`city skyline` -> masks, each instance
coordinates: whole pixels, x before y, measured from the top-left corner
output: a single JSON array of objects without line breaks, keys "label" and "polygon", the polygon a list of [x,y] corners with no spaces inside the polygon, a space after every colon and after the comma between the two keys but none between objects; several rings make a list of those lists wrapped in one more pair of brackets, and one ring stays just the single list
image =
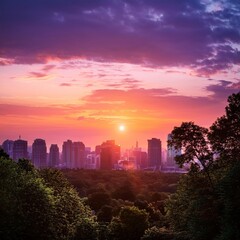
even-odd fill
[{"label": "city skyline", "polygon": [[136,141],[147,150],[147,140],[153,137],[160,138],[165,149],[167,135],[184,121],[192,121],[204,127],[208,127],[219,117],[223,115],[228,96],[240,90],[240,17],[240,4],[237,0],[223,1],[206,0],[196,1],[184,0],[156,1],[152,0],[114,1],[103,0],[99,1],[39,1],[2,0],[0,4],[1,37],[0,42],[0,143],[7,139],[16,139],[20,135],[31,142],[37,137],[59,146],[67,139],[74,141],[81,140],[88,147],[108,139],[114,139],[122,147],[132,146]]},{"label": "city skyline", "polygon": [[19,135],[19,139],[15,140],[6,139],[0,147],[11,158],[15,161],[19,161],[21,159],[29,159],[35,167],[40,169],[44,168],[75,169],[89,169],[112,170],[134,170],[175,171],[180,169],[178,167],[174,167],[174,169],[170,169],[173,165],[166,156],[168,150],[163,150],[162,147],[161,140],[156,138],[148,139],[148,147],[147,151],[139,146],[137,141],[135,146],[130,147],[127,149],[121,149],[121,146],[114,142],[116,140],[107,140],[95,146],[95,148],[86,147],[84,143],[79,141],[75,142],[69,139],[62,143],[62,151],[58,150],[60,149],[57,144],[51,144],[48,151],[47,145],[45,139],[36,138],[31,145]]}]

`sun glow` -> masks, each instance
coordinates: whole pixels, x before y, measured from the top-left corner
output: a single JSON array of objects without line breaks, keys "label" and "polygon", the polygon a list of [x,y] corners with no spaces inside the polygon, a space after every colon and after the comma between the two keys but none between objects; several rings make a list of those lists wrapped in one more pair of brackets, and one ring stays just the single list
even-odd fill
[{"label": "sun glow", "polygon": [[124,132],[126,128],[125,129],[125,125],[119,125],[118,129],[119,129],[120,132]]}]

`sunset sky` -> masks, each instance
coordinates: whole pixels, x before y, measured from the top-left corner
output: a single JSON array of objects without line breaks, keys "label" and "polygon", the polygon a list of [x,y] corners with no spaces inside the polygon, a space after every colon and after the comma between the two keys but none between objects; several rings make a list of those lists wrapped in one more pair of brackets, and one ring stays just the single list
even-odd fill
[{"label": "sunset sky", "polygon": [[[146,148],[147,139],[154,137],[161,139],[165,148],[167,135],[175,126],[179,126],[182,121],[193,121],[202,126],[209,127],[219,116],[223,115],[227,101],[227,96],[240,91],[240,0],[215,1],[205,0],[89,0],[0,0],[0,144],[7,139],[16,140],[20,134],[31,145],[35,138],[44,138],[48,144],[57,143],[61,147],[63,141],[70,139],[84,142],[86,146],[93,147],[108,139],[113,139],[124,148],[133,146],[137,139],[141,147]],[[125,131],[119,131],[119,125],[125,125]]]}]

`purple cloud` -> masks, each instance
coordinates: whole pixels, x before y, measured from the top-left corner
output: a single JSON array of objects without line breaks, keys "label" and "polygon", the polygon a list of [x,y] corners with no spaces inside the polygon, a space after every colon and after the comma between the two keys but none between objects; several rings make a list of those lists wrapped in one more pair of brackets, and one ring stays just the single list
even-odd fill
[{"label": "purple cloud", "polygon": [[47,72],[55,68],[57,66],[53,65],[47,65],[43,67],[42,70]]},{"label": "purple cloud", "polygon": [[55,0],[49,1],[33,1],[3,0],[0,4],[0,9],[4,10],[0,16],[1,28],[0,51],[2,58],[11,59],[16,63],[46,62],[48,56],[56,57],[64,59],[70,59],[74,57],[78,57],[102,61],[127,62],[159,67],[166,66],[190,66],[204,74],[211,74],[217,71],[226,69],[240,62],[240,51],[232,44],[240,44],[240,1],[222,1],[218,8],[214,7],[214,1],[203,2],[195,0],[186,0],[182,1],[176,0],[162,1],[150,0],[146,1],[140,0],[133,0],[113,1],[107,0],[59,1]]},{"label": "purple cloud", "polygon": [[212,84],[206,87],[206,90],[211,92],[214,99],[219,100],[223,100],[227,99],[227,97],[233,93],[236,93],[240,91],[240,81],[234,83],[230,81],[223,80],[219,80],[219,83],[217,84]]}]

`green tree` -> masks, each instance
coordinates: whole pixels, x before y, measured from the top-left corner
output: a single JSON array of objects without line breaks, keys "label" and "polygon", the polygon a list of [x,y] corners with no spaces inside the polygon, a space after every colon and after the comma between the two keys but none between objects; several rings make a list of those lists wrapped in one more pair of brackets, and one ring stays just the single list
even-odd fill
[{"label": "green tree", "polygon": [[239,239],[240,215],[238,210],[240,195],[239,182],[240,184],[240,169],[239,165],[240,157],[240,93],[231,95],[228,99],[228,105],[226,108],[226,114],[217,120],[210,128],[210,130],[200,127],[191,122],[187,123],[183,123],[180,127],[175,127],[172,133],[172,139],[168,143],[175,148],[183,148],[183,153],[176,157],[176,161],[181,165],[185,163],[191,164],[191,168],[188,174],[182,177],[181,181],[179,182],[177,192],[171,196],[167,204],[167,215],[171,229],[176,233],[185,234],[188,239],[198,240],[207,239],[219,239],[223,240],[232,239]]},{"label": "green tree", "polygon": [[77,193],[59,171],[47,169],[39,171],[35,169],[28,160],[22,159],[17,163],[6,157],[1,157],[0,160],[0,233],[0,239],[8,240],[21,239],[25,240],[32,239],[40,240],[44,239],[48,240],[61,239],[96,239],[97,229],[95,220],[89,207],[85,206],[82,202]]},{"label": "green tree", "polygon": [[[77,239],[91,239],[86,236],[95,231],[96,233],[96,223],[93,215],[89,207],[83,204],[76,191],[70,184],[64,176],[59,170],[55,169],[43,169],[39,171],[41,176],[44,180],[46,185],[53,190],[54,202],[54,230],[57,235],[57,239],[70,239],[74,237]],[[91,230],[89,233],[89,228]],[[85,235],[85,238],[82,237]]]},{"label": "green tree", "polygon": [[192,168],[195,170],[200,170],[202,167],[205,171],[212,160],[213,155],[211,150],[209,147],[209,143],[207,139],[208,129],[201,127],[197,125],[192,122],[183,122],[180,127],[174,127],[174,129],[171,133],[171,138],[168,142],[168,145],[177,149],[182,149],[182,154],[176,156],[175,159],[178,164],[182,166],[186,163],[190,163]]},{"label": "green tree", "polygon": [[168,142],[168,145],[177,149],[182,149],[182,154],[176,156],[175,159],[178,164],[179,164],[181,168],[184,164],[190,164],[190,172],[194,172],[193,173],[201,171],[203,169],[206,174],[207,174],[209,182],[212,184],[212,180],[210,175],[209,168],[213,162],[213,153],[210,147],[208,139],[208,129],[201,127],[197,125],[192,122],[183,122],[180,127],[175,127],[171,134],[171,138]]},{"label": "green tree", "polygon": [[225,109],[225,115],[217,119],[210,128],[209,137],[213,150],[224,160],[230,162],[226,164],[229,164],[232,160],[237,158],[235,157],[240,155],[240,92],[229,96],[228,101],[228,105]]},{"label": "green tree", "polygon": [[232,240],[236,240],[240,239],[240,207],[239,209],[240,203],[240,163],[238,158],[235,163],[221,180],[219,184],[218,183],[219,196],[222,206],[222,211],[220,216],[221,226],[221,231],[218,239],[222,240],[226,240],[230,239]]},{"label": "green tree", "polygon": [[118,217],[114,218],[109,226],[110,230],[110,239],[138,240],[139,239],[143,236],[144,232],[148,227],[149,224],[148,219],[148,215],[145,210],[140,210],[136,207],[132,206],[133,207],[123,207],[120,212]]},{"label": "green tree", "polygon": [[189,240],[212,239],[218,234],[220,230],[219,219],[219,208],[220,204],[217,197],[213,192],[212,187],[209,182],[204,173],[199,173],[196,175],[186,175],[182,177],[179,183],[178,188],[176,193],[170,196],[170,198],[167,202],[166,206],[167,208],[167,212],[166,216],[170,223],[170,227],[175,233],[179,233],[186,236]]},{"label": "green tree", "polygon": [[105,205],[109,205],[111,201],[110,195],[106,192],[105,191],[99,192],[99,191],[88,195],[88,200],[87,202],[88,204],[91,208],[92,209],[97,212]]},{"label": "green tree", "polygon": [[0,223],[0,239],[54,239],[54,232],[52,227],[53,215],[53,207],[54,203],[53,199],[52,190],[44,185],[44,181],[39,176],[32,172],[28,172],[24,170],[15,162],[10,159],[2,157],[0,160]]},{"label": "green tree", "polygon": [[[143,240],[172,240],[177,238],[174,238],[174,234],[170,231],[163,228],[157,228],[155,225],[154,227],[147,229],[144,234],[142,238],[140,239]],[[180,240],[179,237],[178,239]]]}]

